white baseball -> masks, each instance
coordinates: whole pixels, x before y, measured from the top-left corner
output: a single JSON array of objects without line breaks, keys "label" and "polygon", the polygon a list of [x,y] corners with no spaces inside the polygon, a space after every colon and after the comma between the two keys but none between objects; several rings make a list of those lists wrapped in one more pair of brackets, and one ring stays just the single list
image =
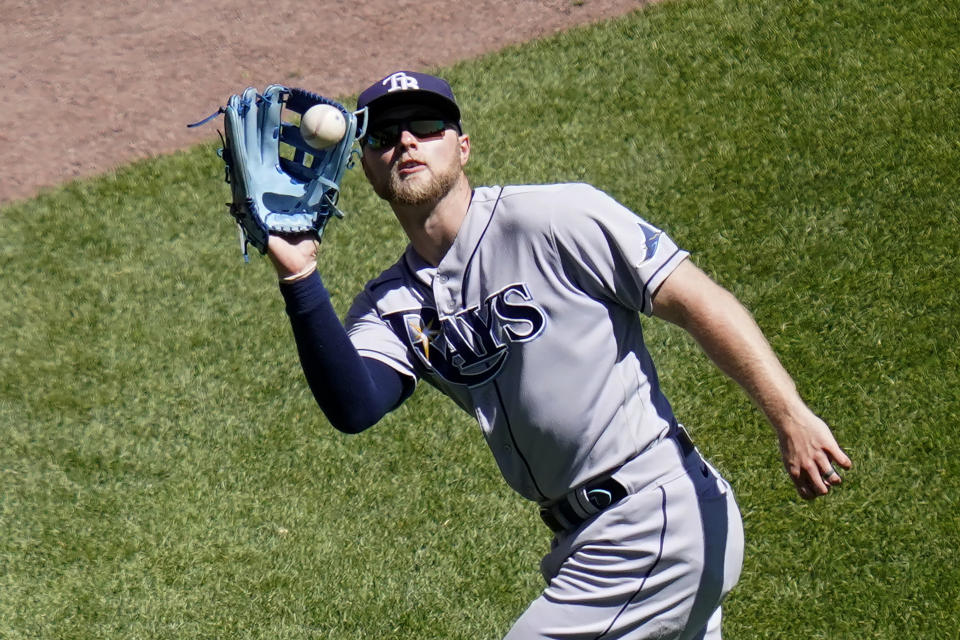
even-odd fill
[{"label": "white baseball", "polygon": [[325,149],[338,143],[346,133],[346,121],[341,111],[332,105],[318,104],[308,109],[302,116],[300,126],[301,134],[307,144],[317,149]]}]

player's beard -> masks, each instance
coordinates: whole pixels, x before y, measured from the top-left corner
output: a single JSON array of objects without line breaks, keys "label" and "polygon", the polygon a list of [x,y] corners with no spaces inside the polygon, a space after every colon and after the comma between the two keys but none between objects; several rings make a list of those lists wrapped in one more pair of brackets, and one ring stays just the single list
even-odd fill
[{"label": "player's beard", "polygon": [[448,194],[457,182],[462,171],[458,156],[454,155],[449,162],[435,168],[431,167],[406,178],[400,176],[396,165],[392,167],[385,180],[377,191],[381,198],[391,203],[407,206],[417,206],[439,202],[442,198]]}]

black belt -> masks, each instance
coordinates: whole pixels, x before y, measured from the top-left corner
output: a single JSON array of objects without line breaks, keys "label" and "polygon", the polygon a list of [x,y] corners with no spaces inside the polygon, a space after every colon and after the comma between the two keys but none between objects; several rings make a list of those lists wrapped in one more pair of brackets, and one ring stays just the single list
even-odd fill
[{"label": "black belt", "polygon": [[[551,530],[558,533],[575,529],[600,512],[615,504],[627,496],[628,492],[626,488],[612,477],[608,477],[587,483],[570,492],[554,504],[540,509],[540,517]],[[684,459],[696,450],[692,441],[684,428],[680,425],[672,437],[677,441]]]}]

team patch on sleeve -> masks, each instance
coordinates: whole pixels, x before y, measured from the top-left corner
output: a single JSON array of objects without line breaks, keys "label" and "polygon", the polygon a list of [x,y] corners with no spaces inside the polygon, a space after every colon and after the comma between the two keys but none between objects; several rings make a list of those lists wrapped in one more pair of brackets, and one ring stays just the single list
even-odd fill
[{"label": "team patch on sleeve", "polygon": [[644,234],[645,240],[646,253],[644,259],[641,263],[651,260],[656,256],[657,252],[663,232],[659,229],[641,219],[636,222]]}]

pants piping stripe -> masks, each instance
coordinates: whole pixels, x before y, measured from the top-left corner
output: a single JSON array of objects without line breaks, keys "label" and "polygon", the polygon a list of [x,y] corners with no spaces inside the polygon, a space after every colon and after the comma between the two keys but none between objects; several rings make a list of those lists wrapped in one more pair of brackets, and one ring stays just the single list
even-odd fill
[{"label": "pants piping stripe", "polygon": [[660,534],[659,546],[656,558],[644,576],[638,589],[627,601],[613,619],[607,629],[595,638],[595,640],[602,640],[609,633],[619,618],[642,591],[647,580],[656,568],[663,554],[665,537],[667,526],[666,497],[666,492],[662,486],[658,488],[661,493],[661,502],[662,526]]}]

